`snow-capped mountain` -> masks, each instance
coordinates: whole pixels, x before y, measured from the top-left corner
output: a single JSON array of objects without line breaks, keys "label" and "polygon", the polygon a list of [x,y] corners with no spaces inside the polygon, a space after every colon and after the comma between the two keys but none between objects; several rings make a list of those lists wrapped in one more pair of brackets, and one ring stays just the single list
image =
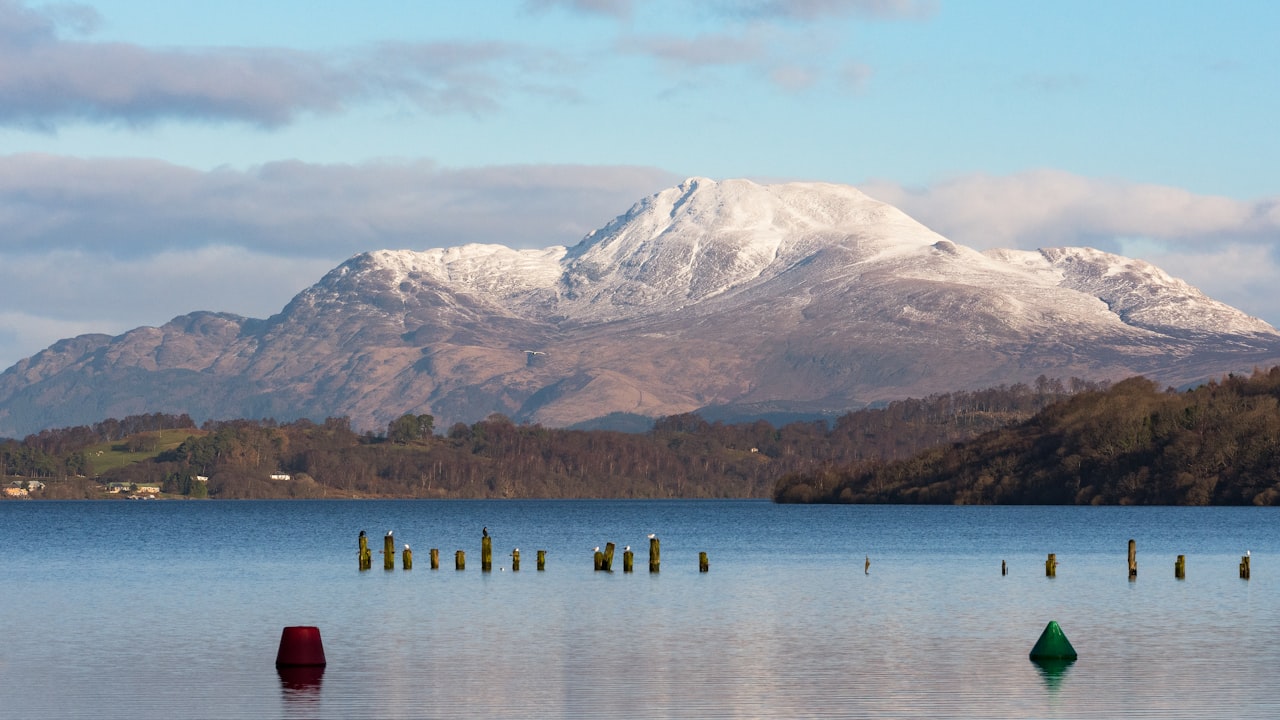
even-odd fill
[{"label": "snow-capped mountain", "polygon": [[201,312],[115,337],[92,335],[62,341],[0,374],[0,436],[148,411],[188,412],[196,417],[350,417],[359,428],[378,428],[405,412],[434,413],[439,427],[500,412],[517,419],[564,426],[621,412],[652,417],[716,406],[718,414],[746,416],[763,412],[841,412],[876,401],[1049,377],[1099,380],[1141,374],[1173,386],[1280,362],[1280,336],[1272,326],[1216,301],[1148,263],[1086,248],[976,251],[951,242],[896,209],[848,187],[814,182],[771,185],[695,178],[646,198],[572,247],[514,250],[498,244],[363,253],[340,265],[267,321]]}]

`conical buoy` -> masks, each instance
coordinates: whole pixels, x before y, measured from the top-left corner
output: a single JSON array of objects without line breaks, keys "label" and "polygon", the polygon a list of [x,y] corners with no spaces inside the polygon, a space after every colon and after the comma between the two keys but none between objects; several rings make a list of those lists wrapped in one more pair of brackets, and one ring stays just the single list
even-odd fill
[{"label": "conical buoy", "polygon": [[276,661],[276,666],[325,666],[326,662],[319,629],[313,626],[290,626],[283,629]]},{"label": "conical buoy", "polygon": [[1078,655],[1056,621],[1050,621],[1042,633],[1039,639],[1030,652],[1030,659],[1035,660],[1076,660]]}]

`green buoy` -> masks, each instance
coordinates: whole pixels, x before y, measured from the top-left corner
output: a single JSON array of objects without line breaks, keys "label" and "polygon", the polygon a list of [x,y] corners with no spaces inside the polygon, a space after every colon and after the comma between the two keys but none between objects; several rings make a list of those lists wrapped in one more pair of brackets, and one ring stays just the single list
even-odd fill
[{"label": "green buoy", "polygon": [[1035,660],[1076,660],[1078,655],[1056,621],[1050,621],[1042,633],[1039,639],[1030,652],[1030,659]]}]

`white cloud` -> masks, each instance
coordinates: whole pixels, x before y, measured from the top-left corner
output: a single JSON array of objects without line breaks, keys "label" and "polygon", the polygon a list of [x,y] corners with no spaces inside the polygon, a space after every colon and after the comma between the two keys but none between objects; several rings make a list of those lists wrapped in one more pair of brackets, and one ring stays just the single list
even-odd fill
[{"label": "white cloud", "polygon": [[1280,234],[1280,214],[1276,210],[1280,197],[1247,202],[1219,196],[1197,195],[1181,188],[1087,178],[1056,170],[1042,170],[1007,176],[966,175],[925,188],[907,188],[891,182],[873,181],[859,186],[870,195],[892,204],[958,242],[980,248],[1001,247],[1033,248],[1064,244],[1095,244],[1113,250],[1116,238],[1135,236],[1152,238],[1179,245],[1200,246],[1228,239],[1264,243],[1274,242]]},{"label": "white cloud", "polygon": [[556,52],[503,43],[390,43],[326,53],[267,47],[159,49],[126,43],[63,38],[58,30],[88,31],[96,24],[96,16],[82,6],[55,6],[50,10],[35,10],[13,0],[0,0],[0,125],[50,132],[68,121],[145,125],[168,119],[245,123],[270,128],[289,124],[302,114],[330,114],[344,111],[350,104],[372,100],[404,100],[426,113],[485,113],[501,107],[508,96],[533,90],[542,95],[564,95],[542,89],[559,86],[565,65],[554,61]]},{"label": "white cloud", "polygon": [[280,310],[292,296],[354,253],[385,248],[427,249],[476,242],[494,242],[516,247],[570,246],[647,195],[679,181],[675,175],[643,167],[519,166],[450,170],[427,162],[330,165],[282,161],[247,170],[222,169],[206,172],[155,161],[126,159],[82,159],[40,155],[0,157],[0,329],[0,370],[62,338],[87,332],[115,334],[136,326],[161,324],[180,314],[202,309],[262,318]]},{"label": "white cloud", "polygon": [[498,166],[470,169],[445,169],[427,161],[333,165],[283,161],[243,170],[225,168],[207,172],[156,161],[129,159],[84,159],[28,154],[0,158],[0,252],[35,252],[50,248],[108,252],[116,256],[136,256],[174,248],[195,248],[212,244],[244,246],[272,254],[335,258],[375,248],[426,248],[495,241],[520,248],[573,243],[639,199],[679,178],[653,168],[572,166]]}]

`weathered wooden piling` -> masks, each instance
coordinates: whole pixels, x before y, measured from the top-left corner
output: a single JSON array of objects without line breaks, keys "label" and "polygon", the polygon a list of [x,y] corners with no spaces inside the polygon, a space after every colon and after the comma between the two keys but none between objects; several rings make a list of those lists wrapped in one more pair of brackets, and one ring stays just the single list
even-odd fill
[{"label": "weathered wooden piling", "polygon": [[1178,555],[1175,564],[1175,579],[1185,579],[1185,555]]},{"label": "weathered wooden piling", "polygon": [[1056,570],[1057,562],[1055,553],[1049,553],[1045,565],[1047,577],[1056,577]]},{"label": "weathered wooden piling", "polygon": [[482,567],[481,565],[482,572],[490,572],[492,569],[492,539],[486,534],[482,539],[481,555]]},{"label": "weathered wooden piling", "polygon": [[537,560],[536,562],[538,571],[545,571],[546,550],[537,550],[536,555]]},{"label": "weathered wooden piling", "polygon": [[456,570],[465,570],[465,552],[462,550],[457,550],[455,554],[455,566]]},{"label": "weathered wooden piling", "polygon": [[392,533],[388,532],[384,539],[384,547],[383,551],[384,559],[384,570],[393,570],[395,565],[395,557],[394,538]]},{"label": "weathered wooden piling", "polygon": [[658,573],[660,562],[660,540],[656,537],[650,534],[649,539],[649,569],[650,573]]},{"label": "weathered wooden piling", "polygon": [[1250,553],[1247,552],[1244,556],[1242,556],[1239,568],[1240,578],[1247,580],[1250,578]]},{"label": "weathered wooden piling", "polygon": [[430,566],[432,570],[439,570],[439,550],[436,548],[432,548],[429,553],[430,557]]},{"label": "weathered wooden piling", "polygon": [[597,545],[593,552],[593,567],[594,571],[602,571],[604,562],[604,554]]},{"label": "weathered wooden piling", "polygon": [[633,572],[634,553],[628,545],[624,550],[623,557],[623,573],[629,573]]},{"label": "weathered wooden piling", "polygon": [[1007,567],[1007,561],[1002,560],[1001,567],[1002,576],[1007,576],[1008,572]]},{"label": "weathered wooden piling", "polygon": [[412,552],[409,545],[405,544],[402,554],[402,566],[404,570],[412,570]]},{"label": "weathered wooden piling", "polygon": [[869,555],[866,555],[864,563],[864,574],[869,576],[869,572],[870,562]]},{"label": "weathered wooden piling", "polygon": [[358,561],[360,570],[367,570],[371,569],[371,551],[368,545],[366,533],[362,530],[359,536],[359,550]]},{"label": "weathered wooden piling", "polygon": [[513,572],[518,572],[520,568],[520,552],[518,548],[514,548],[512,552],[512,568]]},{"label": "weathered wooden piling", "polygon": [[1136,541],[1134,539],[1130,539],[1128,545],[1128,558],[1129,578],[1132,580],[1137,578]]},{"label": "weathered wooden piling", "polygon": [[709,571],[709,561],[708,556],[706,552],[699,552],[699,571],[704,573]]},{"label": "weathered wooden piling", "polygon": [[612,572],[612,563],[615,552],[615,544],[611,542],[606,544],[603,554],[601,569],[606,572]]}]

